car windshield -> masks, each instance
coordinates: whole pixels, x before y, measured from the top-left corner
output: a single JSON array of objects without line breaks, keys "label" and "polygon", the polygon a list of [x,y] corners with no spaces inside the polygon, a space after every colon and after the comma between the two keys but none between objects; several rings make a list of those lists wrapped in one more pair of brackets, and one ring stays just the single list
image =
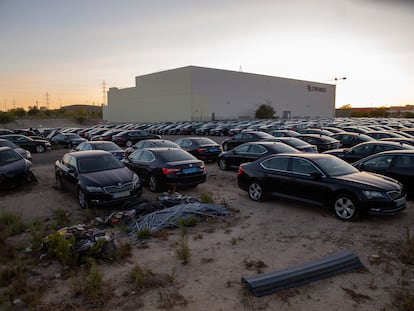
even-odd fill
[{"label": "car windshield", "polygon": [[0,165],[3,165],[17,161],[22,159],[22,158],[19,154],[12,150],[4,150],[0,152]]},{"label": "car windshield", "polygon": [[164,152],[160,153],[160,157],[165,161],[168,162],[181,161],[190,160],[194,160],[194,157],[190,154],[182,150],[178,149],[171,149],[166,152]]},{"label": "car windshield", "polygon": [[123,163],[118,160],[112,155],[104,155],[102,156],[94,157],[82,158],[78,160],[78,167],[79,173],[88,173],[100,171],[116,169],[124,167]]},{"label": "car windshield", "polygon": [[109,143],[105,143],[101,144],[97,144],[95,145],[95,149],[103,150],[108,151],[120,150],[122,151],[118,145]]},{"label": "car windshield", "polygon": [[194,139],[194,142],[195,140],[198,144],[202,145],[209,144],[216,144],[216,142],[208,138],[197,138],[199,139]]},{"label": "car windshield", "polygon": [[297,147],[307,145],[307,143],[299,139],[293,138],[288,139],[290,140],[281,140],[281,142],[285,143],[294,147]]},{"label": "car windshield", "polygon": [[350,164],[336,157],[332,156],[333,157],[329,157],[317,158],[313,160],[318,166],[325,174],[332,177],[336,177],[355,173],[359,172],[358,169],[357,169]]}]

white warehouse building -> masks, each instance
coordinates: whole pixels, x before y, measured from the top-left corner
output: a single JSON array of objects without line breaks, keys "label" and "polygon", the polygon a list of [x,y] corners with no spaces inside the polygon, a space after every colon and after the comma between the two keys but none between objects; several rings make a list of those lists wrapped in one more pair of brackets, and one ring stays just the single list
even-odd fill
[{"label": "white warehouse building", "polygon": [[216,69],[193,66],[178,68],[135,77],[135,87],[120,89],[113,87],[108,90],[108,105],[103,107],[103,119],[109,122],[150,122],[173,121],[199,121],[233,119],[253,119],[257,108],[262,104],[269,104],[274,108],[277,117],[288,119],[295,117],[316,117],[333,118],[335,113],[335,85],[241,72]]}]

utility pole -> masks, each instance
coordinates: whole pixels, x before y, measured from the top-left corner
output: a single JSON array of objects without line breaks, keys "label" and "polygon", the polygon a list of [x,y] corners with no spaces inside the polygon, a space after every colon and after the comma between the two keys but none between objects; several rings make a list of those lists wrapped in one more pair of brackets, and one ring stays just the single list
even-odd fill
[{"label": "utility pole", "polygon": [[49,97],[50,95],[47,91],[46,94],[46,106],[49,111]]},{"label": "utility pole", "polygon": [[106,103],[106,85],[105,81],[103,81],[102,86],[102,104],[105,105]]}]

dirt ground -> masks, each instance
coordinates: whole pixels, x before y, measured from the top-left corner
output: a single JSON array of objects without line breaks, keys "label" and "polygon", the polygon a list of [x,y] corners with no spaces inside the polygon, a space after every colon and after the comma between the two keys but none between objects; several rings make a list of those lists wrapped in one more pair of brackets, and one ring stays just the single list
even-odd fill
[{"label": "dirt ground", "polygon": [[[125,261],[114,263],[99,263],[98,270],[104,274],[104,281],[110,294],[103,304],[92,306],[82,302],[71,290],[72,277],[65,277],[67,268],[53,259],[39,260],[33,278],[46,284],[37,308],[41,310],[161,310],[198,310],[202,311],[237,310],[398,310],[401,303],[400,293],[414,293],[414,267],[405,265],[399,260],[399,253],[406,240],[407,227],[413,229],[414,219],[413,201],[409,202],[406,210],[398,215],[390,217],[362,217],[358,222],[344,222],[336,219],[332,212],[314,207],[285,201],[273,200],[259,203],[250,201],[247,194],[237,187],[235,171],[220,171],[215,163],[208,163],[208,182],[192,189],[178,190],[183,193],[198,196],[202,193],[211,192],[215,202],[228,204],[230,213],[226,218],[217,221],[200,223],[187,229],[188,243],[191,254],[190,262],[184,266],[176,256],[177,244],[181,237],[179,229],[171,230],[162,237],[153,237],[145,246],[133,243],[132,256]],[[82,222],[84,212],[78,206],[74,195],[54,190],[54,161],[62,156],[67,150],[53,150],[45,154],[33,154],[33,167],[38,180],[37,184],[19,189],[0,195],[0,210],[21,211],[25,222],[37,219],[47,222],[53,221],[54,209],[62,209],[68,212],[72,221]],[[365,268],[361,270],[342,274],[295,288],[258,298],[242,287],[241,278],[264,272],[272,272],[326,256],[340,250],[349,250],[358,255]],[[128,275],[135,264],[156,273],[163,273],[173,276],[174,282],[166,287],[150,289],[140,292],[135,291],[127,281]],[[143,198],[152,199],[157,197],[144,187]]]}]

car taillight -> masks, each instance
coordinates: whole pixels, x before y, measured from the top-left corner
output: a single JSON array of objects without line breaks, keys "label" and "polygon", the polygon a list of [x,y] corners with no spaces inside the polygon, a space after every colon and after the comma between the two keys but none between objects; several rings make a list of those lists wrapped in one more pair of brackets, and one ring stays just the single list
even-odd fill
[{"label": "car taillight", "polygon": [[162,168],[162,171],[164,175],[173,174],[180,170],[181,169],[171,168]]},{"label": "car taillight", "polygon": [[238,175],[241,175],[243,172],[243,170],[240,166],[238,169]]},{"label": "car taillight", "polygon": [[197,148],[194,150],[198,153],[203,152],[207,150],[206,148]]}]

